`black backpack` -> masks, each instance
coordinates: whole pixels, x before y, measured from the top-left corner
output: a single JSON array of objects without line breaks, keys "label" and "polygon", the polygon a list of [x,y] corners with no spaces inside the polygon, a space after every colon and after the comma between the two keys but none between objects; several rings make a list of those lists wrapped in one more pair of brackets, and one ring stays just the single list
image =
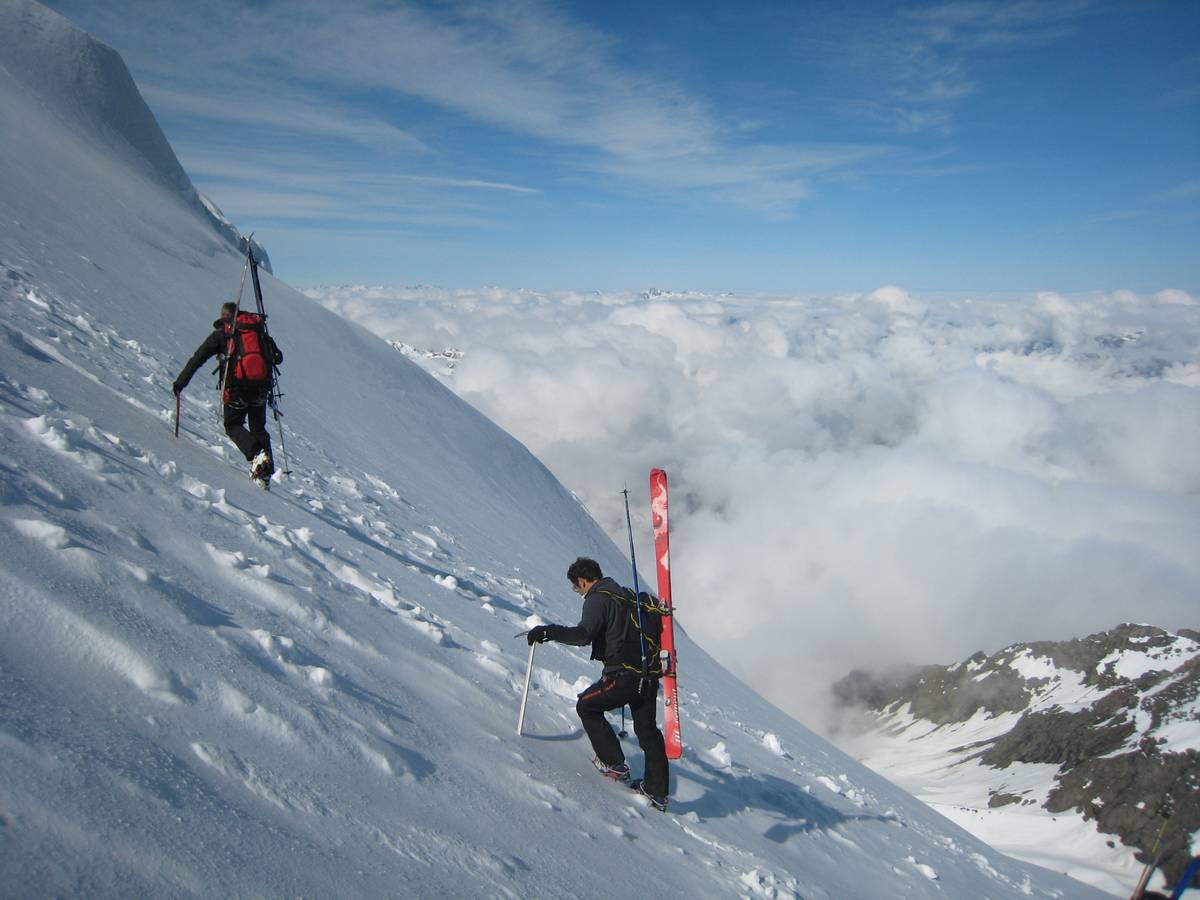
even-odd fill
[{"label": "black backpack", "polygon": [[671,614],[671,610],[662,604],[658,598],[644,591],[635,596],[634,591],[624,587],[619,593],[613,593],[621,613],[626,619],[626,627],[619,657],[624,668],[645,677],[661,677],[663,672],[660,643],[665,617]]}]

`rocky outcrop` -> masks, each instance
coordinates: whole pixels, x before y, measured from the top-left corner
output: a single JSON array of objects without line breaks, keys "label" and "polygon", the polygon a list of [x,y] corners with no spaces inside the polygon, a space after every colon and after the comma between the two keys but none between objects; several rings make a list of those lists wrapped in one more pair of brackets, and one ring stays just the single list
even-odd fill
[{"label": "rocky outcrop", "polygon": [[[984,740],[953,749],[948,765],[974,760],[998,773],[987,804],[992,809],[1038,801],[1049,813],[1076,813],[1138,852],[1138,859],[1150,861],[1160,837],[1165,848],[1162,867],[1169,878],[1177,878],[1189,861],[1192,834],[1200,830],[1200,632],[1184,630],[1174,633],[1152,626],[1127,623],[1109,631],[1073,640],[1012,645],[990,656],[980,652],[953,666],[933,665],[881,674],[856,670],[835,684],[834,693],[842,705],[877,712],[881,728],[897,728],[900,720],[946,726],[980,717],[1002,724]],[[1058,770],[1043,796],[1035,799],[1006,789],[1006,771],[1016,763],[1055,765]]]},{"label": "rocky outcrop", "polygon": [[926,666],[879,675],[857,670],[835,683],[833,691],[840,703],[880,710],[911,703],[913,715],[937,724],[964,721],[981,709],[992,714],[1026,709],[1032,696],[1029,687],[1015,671],[1003,665],[982,673],[971,665],[987,660],[983,653],[978,653],[958,667]]}]

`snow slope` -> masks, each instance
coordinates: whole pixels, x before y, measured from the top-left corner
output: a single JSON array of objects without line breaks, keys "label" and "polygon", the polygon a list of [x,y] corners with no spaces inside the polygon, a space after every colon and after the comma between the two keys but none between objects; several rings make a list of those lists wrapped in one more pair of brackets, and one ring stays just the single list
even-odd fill
[{"label": "snow slope", "polygon": [[0,330],[0,618],[0,893],[16,896],[533,896],[1092,897],[1092,888],[1001,856],[765,703],[681,635],[686,760],[673,768],[673,810],[663,816],[594,774],[573,711],[574,695],[597,671],[580,651],[551,645],[538,650],[525,738],[513,733],[527,650],[513,635],[535,621],[575,621],[579,604],[563,583],[567,562],[586,552],[619,578],[627,563],[575,500],[524,448],[384,343],[267,276],[263,281],[273,332],[283,349],[291,475],[267,494],[252,487],[220,429],[211,378],[199,375],[185,395],[181,439],[172,438],[170,382],[242,275],[242,262],[202,207],[142,105],[118,57],[31,1],[0,0]]}]

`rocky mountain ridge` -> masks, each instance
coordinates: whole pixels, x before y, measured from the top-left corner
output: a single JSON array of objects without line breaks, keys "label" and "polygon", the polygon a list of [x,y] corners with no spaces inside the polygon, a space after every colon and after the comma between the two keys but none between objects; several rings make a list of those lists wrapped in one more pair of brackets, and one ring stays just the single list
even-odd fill
[{"label": "rocky mountain ridge", "polygon": [[1139,862],[1148,862],[1161,832],[1164,848],[1162,867],[1168,878],[1177,878],[1198,848],[1200,833],[1200,632],[1183,628],[1173,633],[1150,625],[1124,624],[1108,631],[1069,641],[1042,641],[1009,646],[989,656],[981,651],[953,666],[930,665],[884,674],[856,670],[834,684],[834,695],[844,708],[868,712],[866,731],[844,739],[861,759],[888,775],[903,775],[917,748],[940,747],[941,766],[924,765],[920,774],[909,764],[907,787],[922,795],[913,778],[939,782],[944,802],[946,782],[977,783],[981,772],[987,785],[986,807],[990,813],[1034,807],[1053,816],[1079,816],[1107,838],[1114,851],[1132,847]]}]

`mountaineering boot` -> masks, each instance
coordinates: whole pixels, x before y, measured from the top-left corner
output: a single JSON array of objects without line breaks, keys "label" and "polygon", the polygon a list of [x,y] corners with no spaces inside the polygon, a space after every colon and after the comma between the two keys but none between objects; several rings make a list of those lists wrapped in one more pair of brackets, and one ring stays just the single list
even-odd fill
[{"label": "mountaineering boot", "polygon": [[593,758],[592,763],[602,775],[622,783],[629,783],[630,773],[628,764],[623,762],[615,766],[609,766],[604,763],[598,758]]},{"label": "mountaineering boot", "polygon": [[273,462],[269,453],[265,450],[258,453],[251,462],[250,469],[250,475],[251,479],[263,487],[269,489],[269,485],[271,477],[274,472]]},{"label": "mountaineering boot", "polygon": [[666,813],[669,801],[668,796],[655,796],[645,791],[644,787],[644,783],[642,779],[638,779],[629,783],[629,787],[636,792],[647,798],[655,809]]}]

